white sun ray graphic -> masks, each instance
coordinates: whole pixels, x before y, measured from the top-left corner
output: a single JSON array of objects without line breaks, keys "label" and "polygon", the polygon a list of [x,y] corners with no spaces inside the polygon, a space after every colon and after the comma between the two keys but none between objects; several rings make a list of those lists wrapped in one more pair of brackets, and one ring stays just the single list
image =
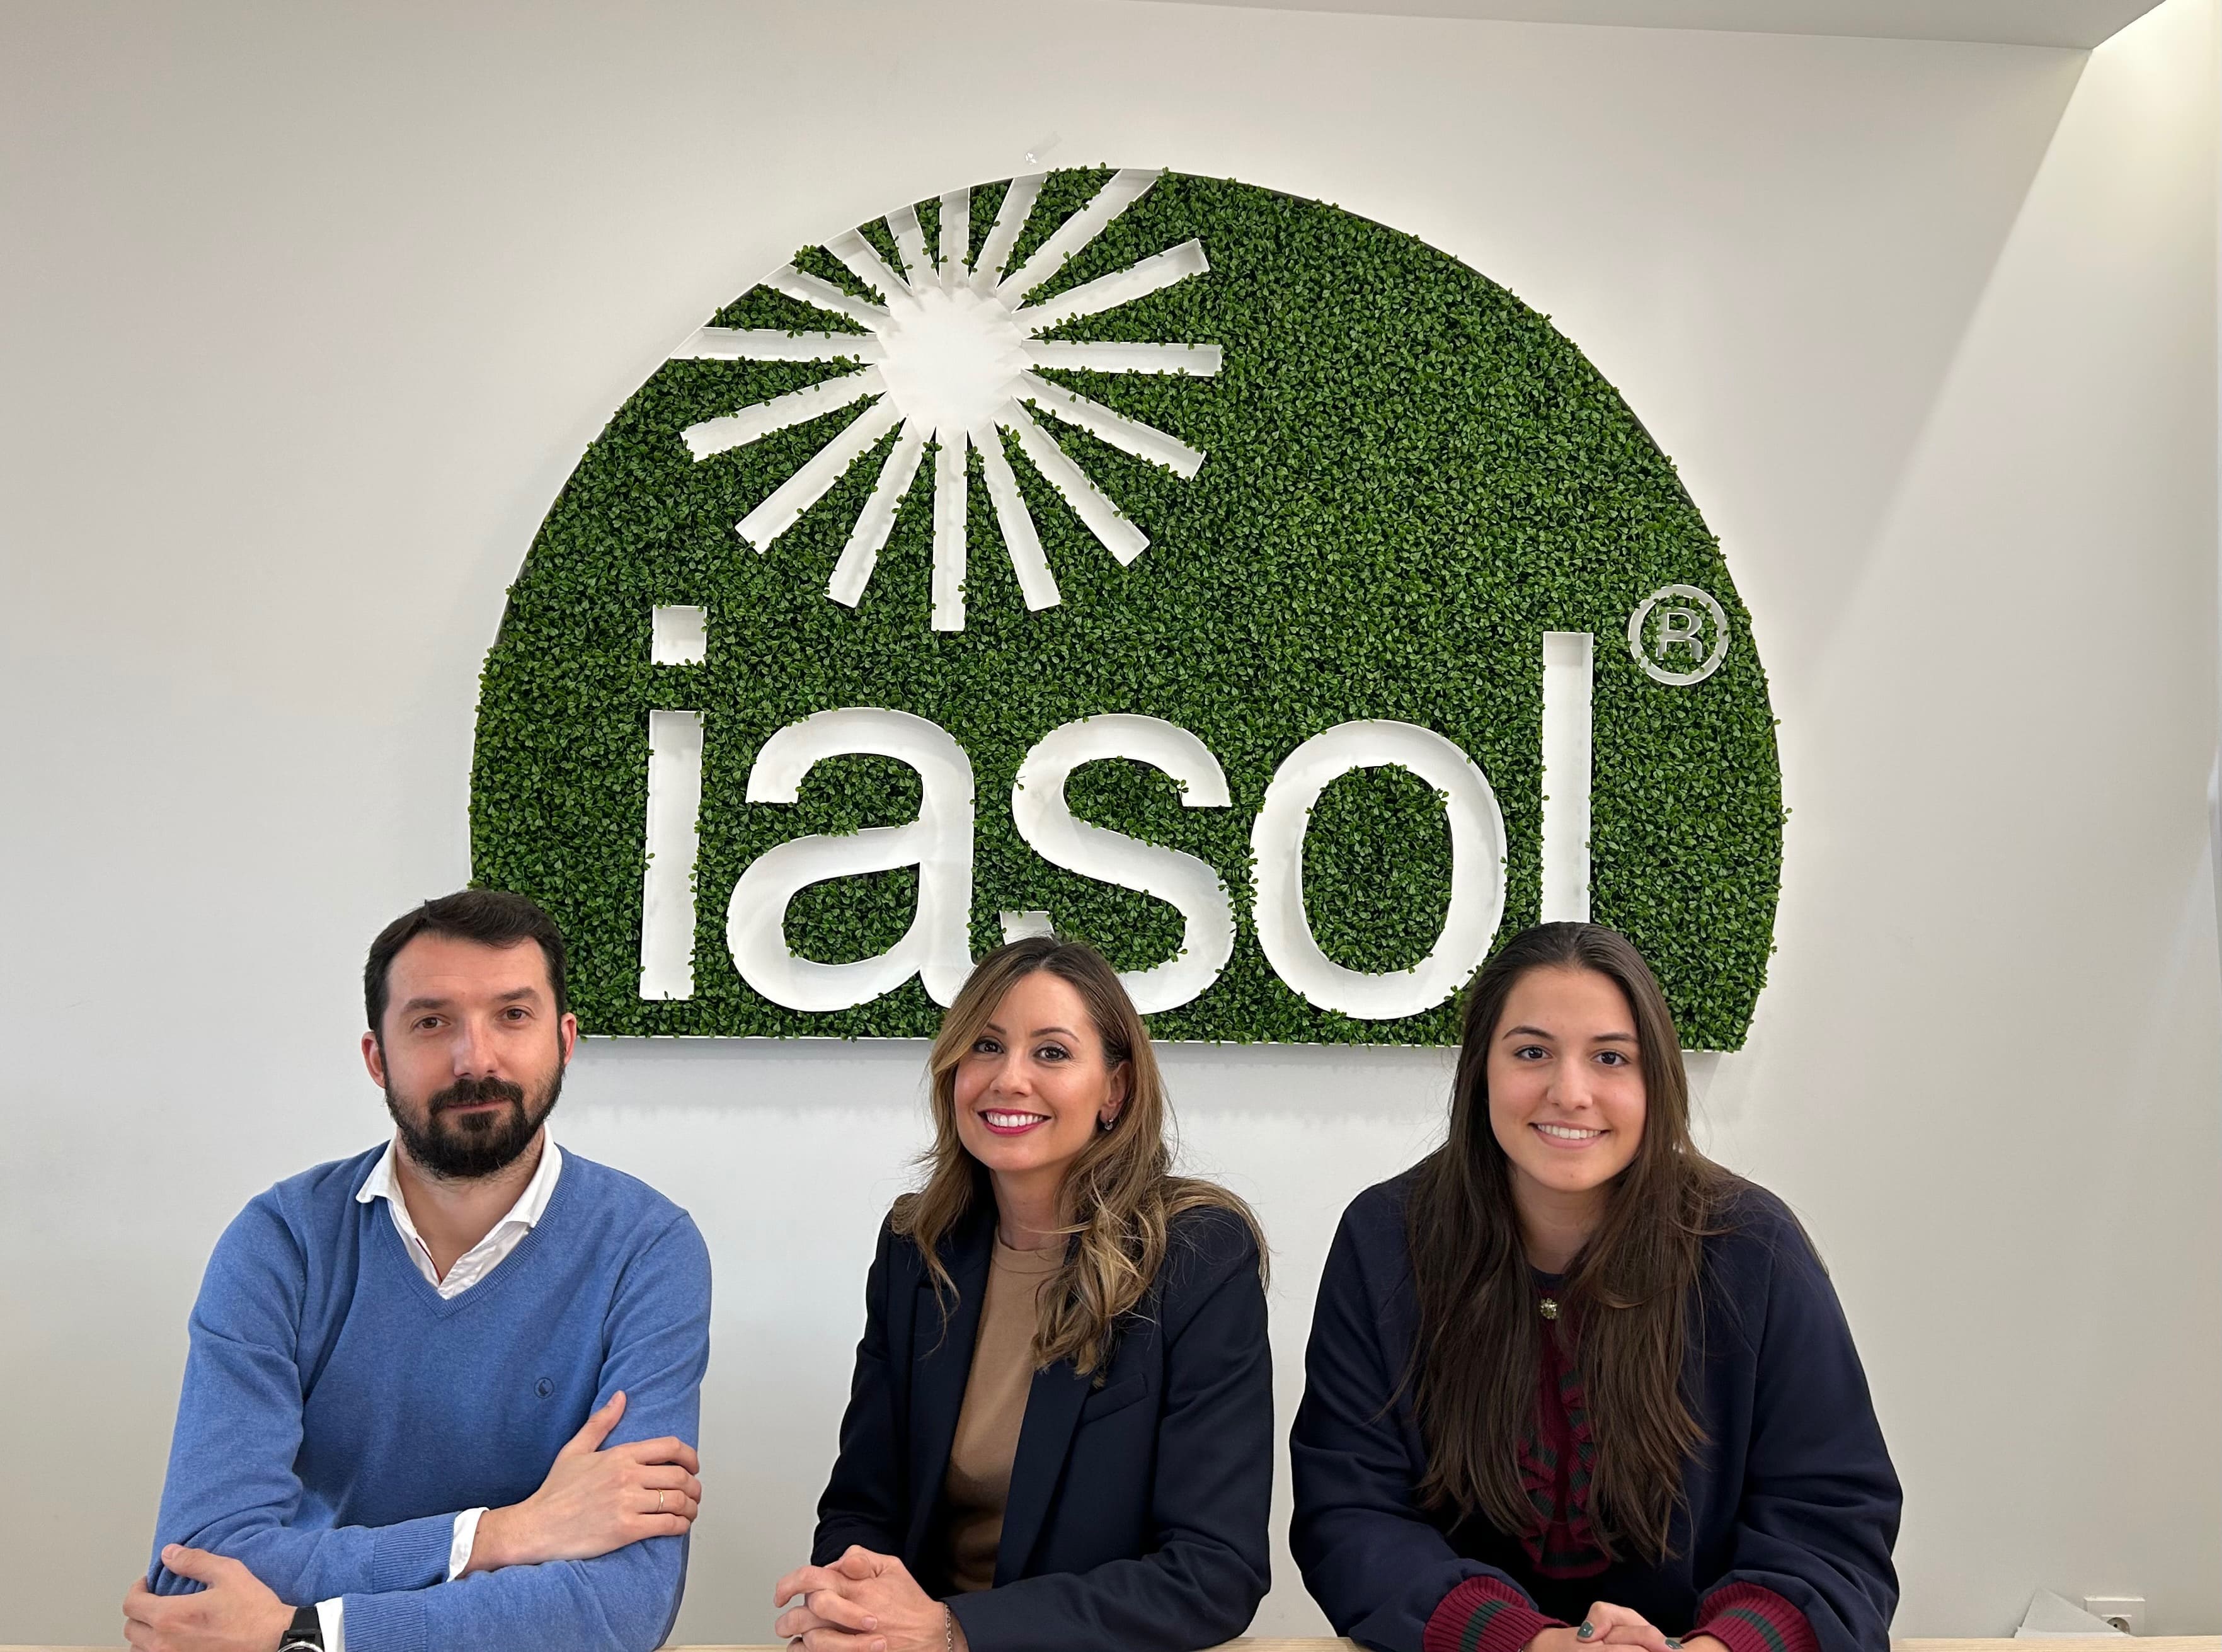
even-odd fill
[{"label": "white sun ray graphic", "polygon": [[853,608],[860,600],[930,439],[933,442],[932,628],[963,631],[968,448],[980,454],[981,471],[1027,608],[1053,607],[1060,595],[997,431],[1010,430],[1029,462],[1120,564],[1131,564],[1149,541],[1036,421],[1025,402],[1133,455],[1193,478],[1206,455],[1168,434],[1042,378],[1037,369],[1079,368],[1113,374],[1216,374],[1222,361],[1218,345],[1046,342],[1039,336],[1064,322],[1114,309],[1209,269],[1202,242],[1193,239],[1035,305],[1026,301],[1158,180],[1158,170],[1122,169],[1014,271],[1003,273],[1046,174],[1014,178],[976,259],[969,267],[970,190],[940,197],[938,247],[929,253],[915,210],[906,205],[883,220],[904,269],[893,270],[860,232],[848,232],[825,248],[887,302],[860,299],[789,263],[764,284],[804,303],[861,323],[864,334],[700,328],[672,359],[860,361],[857,370],[687,428],[682,437],[698,462],[863,400],[872,404],[736,525],[739,537],[761,554],[892,430],[901,430],[828,581],[828,597]]}]

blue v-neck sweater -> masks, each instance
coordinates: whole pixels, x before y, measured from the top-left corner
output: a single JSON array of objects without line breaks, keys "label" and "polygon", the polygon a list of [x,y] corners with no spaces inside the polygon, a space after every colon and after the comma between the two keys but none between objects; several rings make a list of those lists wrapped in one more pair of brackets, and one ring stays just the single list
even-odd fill
[{"label": "blue v-neck sweater", "polygon": [[[455,1516],[521,1501],[540,1486],[557,1452],[618,1388],[629,1401],[609,1445],[672,1435],[694,1444],[707,1352],[710,1281],[706,1248],[687,1213],[637,1180],[569,1153],[543,1218],[495,1269],[470,1290],[444,1301],[412,1266],[383,1201],[356,1202],[382,1147],[290,1178],[248,1203],[216,1245],[190,1322],[190,1347],[156,1536],[238,1558],[289,1605],[343,1597],[348,1652],[650,1652],[670,1630],[685,1580],[685,1539],[652,1538],[592,1560],[520,1566],[445,1580]],[[158,1592],[198,1588],[155,1563],[150,1576]]]}]

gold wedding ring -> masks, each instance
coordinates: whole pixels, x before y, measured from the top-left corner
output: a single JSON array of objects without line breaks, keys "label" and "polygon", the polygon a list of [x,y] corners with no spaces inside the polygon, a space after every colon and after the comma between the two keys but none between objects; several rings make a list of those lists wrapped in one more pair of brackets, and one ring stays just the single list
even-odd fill
[{"label": "gold wedding ring", "polygon": [[658,1497],[657,1512],[664,1512],[665,1492],[659,1489]]}]

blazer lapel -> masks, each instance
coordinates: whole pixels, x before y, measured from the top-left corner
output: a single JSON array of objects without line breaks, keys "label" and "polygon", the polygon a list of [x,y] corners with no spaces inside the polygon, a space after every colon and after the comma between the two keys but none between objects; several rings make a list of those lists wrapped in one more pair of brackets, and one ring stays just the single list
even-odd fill
[{"label": "blazer lapel", "polygon": [[912,1335],[912,1381],[909,1415],[911,1506],[903,1555],[915,1573],[932,1511],[940,1497],[974,1354],[992,1249],[995,1225],[991,1199],[983,1215],[976,1202],[974,1209],[944,1242],[943,1256],[957,1287],[945,1329],[930,1273],[920,1267]]},{"label": "blazer lapel", "polygon": [[999,1544],[995,1583],[999,1586],[1021,1577],[1039,1538],[1091,1381],[1077,1373],[1069,1360],[1060,1360],[1033,1376],[1016,1449]]}]

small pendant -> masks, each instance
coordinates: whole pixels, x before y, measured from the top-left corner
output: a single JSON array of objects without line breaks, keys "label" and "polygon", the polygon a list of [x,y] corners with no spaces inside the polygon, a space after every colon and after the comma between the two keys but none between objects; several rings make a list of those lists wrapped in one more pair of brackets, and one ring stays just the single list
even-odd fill
[{"label": "small pendant", "polygon": [[1540,1311],[1544,1319],[1555,1321],[1560,1316],[1560,1305],[1554,1298],[1545,1297],[1540,1301]]}]

